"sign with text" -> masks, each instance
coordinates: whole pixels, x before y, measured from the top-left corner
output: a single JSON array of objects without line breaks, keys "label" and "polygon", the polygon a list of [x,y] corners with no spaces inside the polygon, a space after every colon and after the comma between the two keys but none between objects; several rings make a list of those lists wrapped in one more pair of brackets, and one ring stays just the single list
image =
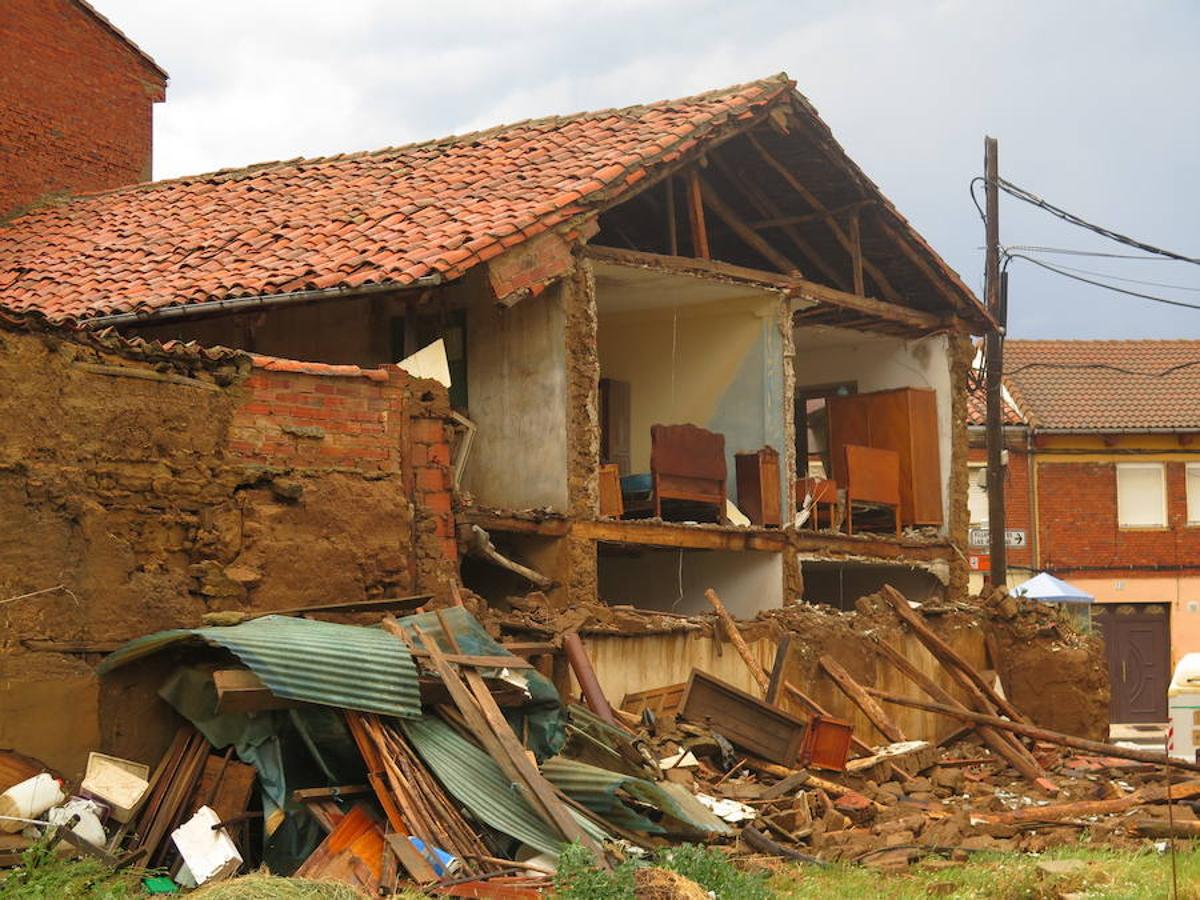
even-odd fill
[{"label": "sign with text", "polygon": [[[990,546],[990,530],[986,528],[970,528],[969,533],[969,547],[985,548]],[[1007,547],[1014,548],[1027,546],[1027,538],[1026,531],[1022,529],[1005,529],[1005,543]]]}]

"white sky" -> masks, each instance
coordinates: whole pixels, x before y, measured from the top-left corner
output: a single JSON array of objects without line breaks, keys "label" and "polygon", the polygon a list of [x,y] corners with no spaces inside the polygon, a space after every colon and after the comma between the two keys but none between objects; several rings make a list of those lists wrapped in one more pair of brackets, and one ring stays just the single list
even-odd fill
[{"label": "white sky", "polygon": [[[1042,0],[824,3],[799,0],[623,0],[586,4],[542,0],[413,2],[409,0],[93,0],[97,7],[171,73],[166,102],[155,110],[155,176],[167,177],[262,161],[396,145],[530,117],[623,105],[690,94],[786,70],[815,105],[854,158],[973,288],[982,293],[982,226],[968,195],[968,181],[981,172],[984,133],[1000,138],[1001,175],[1089,219],[1158,245],[1200,258],[1200,123],[1195,92],[1200,80],[1200,4],[1192,2],[1116,3]],[[1010,334],[1019,337],[1200,337],[1200,310],[1177,309],[1080,285],[1015,261],[1010,272]],[[1047,257],[1063,265],[1190,288],[1127,286],[1200,305],[1200,267],[1181,263]],[[1126,251],[1006,198],[1000,207],[1003,243]]]}]

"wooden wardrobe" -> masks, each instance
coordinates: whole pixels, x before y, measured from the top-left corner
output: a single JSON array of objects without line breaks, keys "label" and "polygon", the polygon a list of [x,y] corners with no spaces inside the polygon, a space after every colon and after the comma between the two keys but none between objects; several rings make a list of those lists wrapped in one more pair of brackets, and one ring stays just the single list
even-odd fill
[{"label": "wooden wardrobe", "polygon": [[943,524],[942,489],[936,395],[932,389],[899,388],[875,392],[832,397],[827,400],[828,436],[833,476],[841,486],[845,483],[845,445],[852,444],[896,451],[900,459],[900,520],[903,525],[938,526]]}]

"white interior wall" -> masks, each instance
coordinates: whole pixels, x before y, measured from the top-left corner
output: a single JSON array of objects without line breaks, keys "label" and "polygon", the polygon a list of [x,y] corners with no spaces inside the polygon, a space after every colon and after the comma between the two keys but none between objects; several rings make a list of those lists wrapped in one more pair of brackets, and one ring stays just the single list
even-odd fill
[{"label": "white interior wall", "polygon": [[794,329],[795,352],[794,367],[796,388],[843,382],[855,382],[860,393],[903,387],[931,388],[936,391],[939,449],[942,477],[943,522],[949,522],[949,478],[951,470],[953,422],[951,410],[952,392],[950,343],[947,335],[936,335],[914,340],[822,326],[811,326]]},{"label": "white interior wall", "polygon": [[608,555],[602,552],[598,558],[599,596],[609,604],[628,604],[643,609],[669,611],[687,615],[711,613],[711,606],[704,596],[705,589],[714,588],[732,615],[738,618],[753,618],[759,611],[783,606],[783,579],[782,553],[761,551],[705,551],[647,548],[632,555]]},{"label": "white interior wall", "polygon": [[512,509],[546,506],[564,512],[567,506],[567,457],[566,434],[567,390],[564,293],[571,288],[564,282],[507,310],[496,305],[482,289],[474,294],[467,306],[467,373],[470,416],[478,428],[464,477],[464,486],[481,505]]}]

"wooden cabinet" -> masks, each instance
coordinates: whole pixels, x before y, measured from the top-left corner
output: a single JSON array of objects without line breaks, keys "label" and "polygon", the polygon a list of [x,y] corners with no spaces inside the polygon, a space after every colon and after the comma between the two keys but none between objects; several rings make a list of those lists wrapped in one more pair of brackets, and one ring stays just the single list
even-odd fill
[{"label": "wooden cabinet", "polygon": [[779,454],[769,446],[752,453],[735,453],[737,504],[754,525],[779,527],[782,523]]},{"label": "wooden cabinet", "polygon": [[942,473],[940,459],[936,393],[930,389],[900,388],[889,390],[830,398],[827,402],[829,449],[834,479],[841,484],[845,483],[845,445],[852,444],[890,450],[898,452],[900,464],[900,519],[903,525],[943,525],[942,494]]}]

